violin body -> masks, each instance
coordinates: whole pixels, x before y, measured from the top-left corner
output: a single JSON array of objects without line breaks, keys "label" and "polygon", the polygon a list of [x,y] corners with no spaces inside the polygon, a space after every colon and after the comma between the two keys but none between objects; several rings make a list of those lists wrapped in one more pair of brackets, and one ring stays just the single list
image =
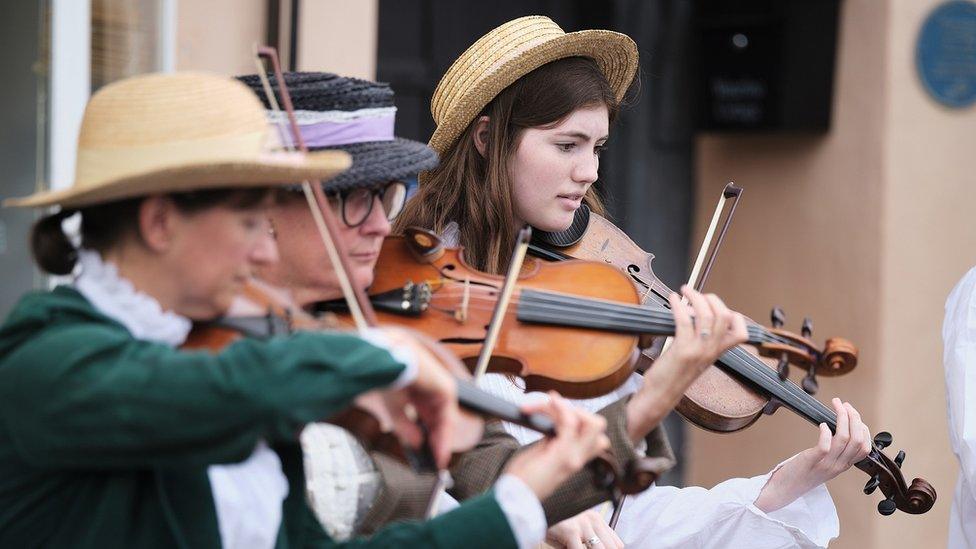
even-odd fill
[{"label": "violin body", "polygon": [[[748,427],[759,418],[770,399],[713,364],[703,372],[685,393],[675,411],[702,428],[718,432],[734,432]],[[672,291],[657,278],[652,267],[654,255],[643,250],[624,232],[605,218],[590,212],[589,225],[581,239],[560,251],[568,256],[607,263],[628,274],[638,286],[650,285],[640,295],[641,303],[646,304],[665,302]],[[656,357],[654,348],[644,352],[638,369],[645,370]]]},{"label": "violin body", "polygon": [[[622,384],[632,373],[639,354],[639,336],[582,328],[534,324],[518,321],[516,303],[530,290],[534,289],[632,304],[639,304],[639,295],[630,280],[613,267],[589,262],[569,262],[554,264],[528,257],[518,280],[511,309],[507,314],[489,364],[489,372],[515,375],[523,379],[528,391],[555,390],[568,397],[589,398],[605,394]],[[503,278],[477,271],[465,263],[462,250],[441,247],[433,242],[417,244],[410,236],[386,238],[376,268],[371,294],[395,293],[406,287],[423,285],[429,302],[422,314],[411,316],[377,307],[376,313],[381,323],[400,324],[429,335],[444,344],[473,369],[484,341]]]}]

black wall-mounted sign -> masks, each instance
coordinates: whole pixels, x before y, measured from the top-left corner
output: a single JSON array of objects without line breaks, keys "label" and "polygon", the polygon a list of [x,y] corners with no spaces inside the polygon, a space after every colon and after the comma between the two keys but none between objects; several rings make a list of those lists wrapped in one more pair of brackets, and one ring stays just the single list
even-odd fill
[{"label": "black wall-mounted sign", "polygon": [[699,0],[696,6],[697,59],[699,70],[699,128],[705,130],[750,131],[802,131],[822,132],[829,129],[831,108],[839,0],[746,0],[722,2]]}]

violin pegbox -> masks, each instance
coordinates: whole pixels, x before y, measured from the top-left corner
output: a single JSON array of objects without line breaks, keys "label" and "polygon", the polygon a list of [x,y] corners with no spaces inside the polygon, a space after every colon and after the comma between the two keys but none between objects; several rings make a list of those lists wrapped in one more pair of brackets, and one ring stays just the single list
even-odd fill
[{"label": "violin pegbox", "polygon": [[883,431],[875,435],[871,451],[868,456],[854,466],[868,474],[869,478],[862,491],[867,495],[872,495],[879,487],[884,497],[878,504],[877,509],[881,515],[888,516],[899,510],[911,514],[921,514],[927,512],[934,504],[938,496],[933,486],[922,478],[914,478],[910,484],[906,482],[901,470],[905,459],[905,452],[900,450],[894,459],[889,459],[882,450],[892,444],[893,436],[888,432]]},{"label": "violin pegbox", "polygon": [[814,395],[819,387],[817,376],[839,376],[850,372],[856,367],[858,351],[856,346],[848,340],[841,338],[828,338],[821,349],[812,339],[813,321],[808,317],[803,319],[800,335],[781,328],[785,324],[786,316],[782,308],[774,306],[770,316],[772,328],[767,331],[772,337],[767,341],[757,345],[760,356],[778,359],[777,371],[781,380],[787,380],[790,365],[804,370],[806,374],[800,386],[809,394]]}]

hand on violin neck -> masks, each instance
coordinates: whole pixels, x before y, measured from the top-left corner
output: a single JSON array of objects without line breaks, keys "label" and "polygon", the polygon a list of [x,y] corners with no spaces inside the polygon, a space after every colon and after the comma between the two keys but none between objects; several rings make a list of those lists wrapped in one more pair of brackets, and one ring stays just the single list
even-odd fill
[{"label": "hand on violin neck", "polygon": [[832,404],[837,416],[836,432],[832,435],[826,423],[820,425],[818,443],[814,446],[801,452],[786,462],[774,472],[756,500],[755,505],[764,511],[771,512],[786,506],[810,490],[834,478],[867,456],[871,448],[872,437],[868,428],[862,421],[856,409],[848,403],[842,403],[840,399],[834,397]]},{"label": "hand on violin neck", "polygon": [[424,443],[424,434],[415,421],[419,421],[426,429],[427,439],[439,468],[446,467],[451,456],[455,431],[459,422],[459,413],[456,382],[439,359],[407,331],[396,329],[382,329],[392,345],[400,348],[416,357],[417,371],[416,376],[409,385],[398,390],[386,391],[384,395],[391,413],[395,431],[404,442],[414,448],[418,448]]},{"label": "hand on violin neck", "polygon": [[681,290],[687,304],[676,294],[670,294],[669,300],[674,316],[676,328],[674,337],[670,345],[645,374],[643,386],[628,404],[628,429],[632,439],[636,442],[657,426],[675,405],[694,380],[728,350],[747,341],[748,335],[743,315],[730,310],[715,294],[702,294],[684,285]]},{"label": "hand on violin neck", "polygon": [[542,440],[528,447],[513,457],[506,467],[505,472],[517,477],[525,483],[540,500],[552,494],[557,487],[597,456],[609,449],[611,443],[605,433],[607,423],[603,417],[574,407],[554,392],[549,392],[550,398],[548,402],[529,404],[522,407],[524,413],[541,413],[551,417],[555,425],[556,436]]}]

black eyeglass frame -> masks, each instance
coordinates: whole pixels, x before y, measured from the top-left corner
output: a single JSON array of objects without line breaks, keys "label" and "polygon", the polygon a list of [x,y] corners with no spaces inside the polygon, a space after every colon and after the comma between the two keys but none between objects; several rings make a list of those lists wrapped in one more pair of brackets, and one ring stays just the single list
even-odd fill
[{"label": "black eyeglass frame", "polygon": [[[401,212],[406,201],[407,187],[406,183],[402,181],[392,181],[387,184],[369,188],[358,188],[326,193],[330,200],[339,200],[338,208],[344,224],[351,228],[359,227],[369,219],[377,197],[382,205],[386,203],[384,199],[389,191],[399,187],[402,191],[402,198],[399,205],[395,208],[391,208],[390,212],[386,212],[387,220],[392,221]],[[347,210],[348,198],[352,193],[365,192],[370,193],[370,198],[362,218],[354,223],[350,222]]]}]

